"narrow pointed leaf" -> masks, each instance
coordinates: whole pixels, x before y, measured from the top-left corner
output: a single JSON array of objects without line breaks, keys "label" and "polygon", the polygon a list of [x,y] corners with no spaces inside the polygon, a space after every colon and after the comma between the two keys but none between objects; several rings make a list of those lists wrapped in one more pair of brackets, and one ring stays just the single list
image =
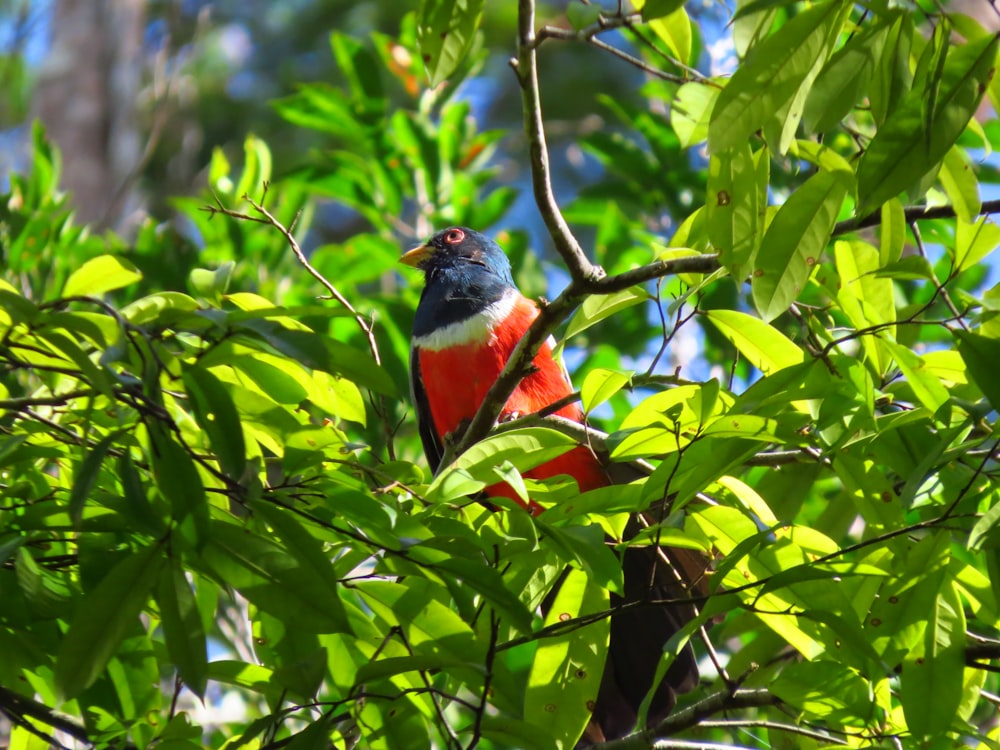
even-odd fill
[{"label": "narrow pointed leaf", "polygon": [[146,548],[121,560],[80,603],[75,616],[59,647],[55,670],[55,684],[59,694],[66,698],[73,698],[93,683],[104,669],[124,638],[130,626],[138,625],[138,617],[148,600],[164,560],[160,548],[155,545]]},{"label": "narrow pointed leaf", "polygon": [[769,226],[757,255],[752,282],[752,292],[755,306],[765,321],[770,321],[785,311],[796,299],[804,287],[815,265],[820,262],[850,184],[850,176],[842,172],[820,171],[794,192],[781,207]]}]

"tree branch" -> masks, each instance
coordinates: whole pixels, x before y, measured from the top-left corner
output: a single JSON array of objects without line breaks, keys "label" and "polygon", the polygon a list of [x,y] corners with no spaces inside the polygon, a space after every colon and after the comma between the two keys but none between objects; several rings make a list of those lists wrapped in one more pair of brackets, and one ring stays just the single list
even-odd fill
[{"label": "tree branch", "polygon": [[[626,737],[597,745],[600,750],[647,750],[651,747],[662,747],[654,741],[658,737],[665,737],[697,725],[703,718],[730,710],[780,705],[781,701],[767,689],[737,689],[732,691],[720,691],[685,709],[671,714],[653,727],[631,734]],[[676,744],[661,745],[663,747],[682,747]]]},{"label": "tree branch", "polygon": [[[914,206],[904,207],[904,216],[906,223],[922,220],[956,217],[955,208],[951,205],[929,207],[921,206]],[[833,229],[833,236],[838,236],[861,229],[879,225],[881,221],[881,212],[877,211],[862,217],[857,217],[838,222]],[[978,215],[991,215],[1000,212],[1000,200],[983,201]]]}]

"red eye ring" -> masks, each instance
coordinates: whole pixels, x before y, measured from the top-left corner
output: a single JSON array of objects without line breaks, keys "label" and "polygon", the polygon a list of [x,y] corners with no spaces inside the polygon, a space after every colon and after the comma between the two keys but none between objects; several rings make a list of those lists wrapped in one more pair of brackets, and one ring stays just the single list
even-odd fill
[{"label": "red eye ring", "polygon": [[459,229],[453,229],[448,231],[445,237],[445,241],[449,244],[459,244],[465,239],[465,235],[463,231]]}]

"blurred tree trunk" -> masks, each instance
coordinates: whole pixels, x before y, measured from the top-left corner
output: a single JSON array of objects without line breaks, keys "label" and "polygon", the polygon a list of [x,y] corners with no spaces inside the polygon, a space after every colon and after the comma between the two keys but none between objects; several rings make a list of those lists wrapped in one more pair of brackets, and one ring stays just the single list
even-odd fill
[{"label": "blurred tree trunk", "polygon": [[142,147],[136,119],[136,100],[141,82],[142,56],[147,0],[57,0],[53,11],[51,47],[39,73],[33,100],[33,114],[41,119],[62,154],[62,187],[72,192],[72,200],[81,221],[104,227],[120,227],[130,212],[137,208],[138,198],[134,179],[141,157]]}]

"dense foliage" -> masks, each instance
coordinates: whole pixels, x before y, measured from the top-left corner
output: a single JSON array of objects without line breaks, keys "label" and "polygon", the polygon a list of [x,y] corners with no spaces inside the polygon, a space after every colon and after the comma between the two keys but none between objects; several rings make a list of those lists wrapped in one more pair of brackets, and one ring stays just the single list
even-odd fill
[{"label": "dense foliage", "polygon": [[[998,745],[995,662],[1000,656],[998,443],[1000,304],[988,261],[1000,238],[981,198],[998,124],[978,114],[985,95],[997,106],[997,38],[968,17],[913,5],[747,2],[734,13],[733,34],[741,61],[731,78],[697,74],[699,32],[679,2],[651,2],[631,15],[573,3],[566,27],[533,33],[532,2],[524,0],[517,63],[536,193],[574,285],[552,307],[574,312],[559,332],[589,413],[614,461],[648,461],[652,473],[630,485],[580,495],[568,483],[522,480],[519,473],[573,445],[565,430],[531,417],[479,442],[433,478],[424,467],[406,394],[406,358],[418,278],[396,270],[401,237],[456,223],[491,231],[510,253],[525,292],[545,293],[540,265],[523,232],[501,231],[517,192],[499,184],[490,158],[504,132],[478,131],[460,84],[481,65],[480,2],[429,1],[394,37],[332,35],[330,47],[346,85],[308,84],[274,106],[285,119],[326,139],[301,170],[273,169],[268,145],[250,137],[238,171],[216,152],[203,198],[176,201],[185,223],[144,226],[133,242],[77,227],[57,186],[58,158],[36,127],[31,173],[12,176],[0,206],[0,602],[0,710],[12,726],[11,747],[46,747],[50,741],[166,747],[570,748],[583,729],[606,649],[608,591],[621,590],[621,567],[604,534],[620,532],[627,514],[669,498],[669,513],[630,544],[660,543],[702,551],[714,564],[700,616],[669,644],[662,668],[690,637],[703,662],[702,684],[655,733],[749,747]],[[596,92],[617,125],[582,135],[580,144],[604,169],[564,211],[568,222],[589,238],[588,255],[611,275],[637,272],[645,281],[613,293],[589,293],[545,184],[532,76],[536,46],[555,56],[574,43],[599,56],[608,31],[624,34],[649,75],[634,99]],[[294,254],[316,210],[332,202],[360,214],[369,231],[308,253],[314,277]],[[487,509],[473,498],[501,475],[552,509],[538,517]],[[567,566],[572,569],[546,619],[538,605]],[[683,341],[700,347],[696,359],[677,353]]]}]

